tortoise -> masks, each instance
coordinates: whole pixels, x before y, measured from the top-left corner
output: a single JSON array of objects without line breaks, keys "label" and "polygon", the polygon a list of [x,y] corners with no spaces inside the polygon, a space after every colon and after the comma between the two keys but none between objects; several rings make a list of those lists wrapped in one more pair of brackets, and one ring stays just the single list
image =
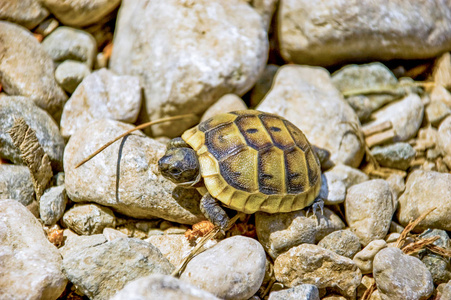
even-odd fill
[{"label": "tortoise", "polygon": [[181,186],[195,188],[201,193],[200,209],[207,219],[222,229],[227,227],[229,219],[225,211],[220,207],[218,200],[226,207],[249,214],[259,211],[270,213],[289,212],[299,210],[313,204],[319,192],[321,184],[321,167],[320,162],[313,148],[300,129],[287,120],[277,115],[253,110],[242,110],[217,115],[184,132],[182,136],[169,141],[165,155],[157,162],[162,175]]}]

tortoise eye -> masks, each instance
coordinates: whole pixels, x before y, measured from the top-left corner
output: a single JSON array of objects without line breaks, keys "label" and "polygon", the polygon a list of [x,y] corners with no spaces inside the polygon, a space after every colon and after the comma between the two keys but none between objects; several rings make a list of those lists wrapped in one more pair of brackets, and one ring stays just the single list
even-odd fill
[{"label": "tortoise eye", "polygon": [[174,167],[173,167],[169,169],[169,171],[171,174],[175,174],[180,173],[178,169]]}]

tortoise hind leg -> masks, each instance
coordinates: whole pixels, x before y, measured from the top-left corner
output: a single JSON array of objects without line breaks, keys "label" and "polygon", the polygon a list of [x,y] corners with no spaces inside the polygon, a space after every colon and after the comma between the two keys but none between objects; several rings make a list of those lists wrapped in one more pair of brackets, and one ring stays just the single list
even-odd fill
[{"label": "tortoise hind leg", "polygon": [[223,232],[227,227],[230,220],[226,213],[219,204],[220,203],[207,192],[202,198],[200,202],[200,208],[202,212],[208,220],[212,222],[214,225],[219,227]]}]

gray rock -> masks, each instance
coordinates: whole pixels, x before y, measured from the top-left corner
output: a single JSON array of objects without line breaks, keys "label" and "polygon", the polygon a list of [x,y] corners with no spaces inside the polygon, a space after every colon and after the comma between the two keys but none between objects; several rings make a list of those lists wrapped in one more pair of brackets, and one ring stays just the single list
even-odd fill
[{"label": "gray rock", "polygon": [[173,192],[177,191],[175,184],[163,177],[158,171],[157,160],[165,154],[165,145],[145,136],[141,133],[135,132],[127,138],[122,149],[120,168],[118,200],[116,196],[116,169],[120,143],[115,143],[75,170],[74,166],[107,142],[133,127],[133,126],[110,120],[96,120],[88,124],[73,135],[67,145],[64,156],[65,176],[65,183],[68,196],[73,202],[83,202],[88,201],[111,207],[118,212],[136,218],[145,218],[159,217],[167,220],[185,224],[194,224],[204,219],[199,207],[198,198],[188,197],[173,198]]},{"label": "gray rock", "polygon": [[40,144],[48,155],[51,161],[53,170],[63,170],[63,152],[65,145],[62,136],[60,135],[58,126],[49,114],[32,103],[30,98],[12,96],[14,97],[5,96],[0,98],[0,156],[9,160],[17,164],[23,164],[19,149],[13,143],[11,137],[8,132],[14,124],[14,118],[24,118],[25,122],[36,132],[36,136]]},{"label": "gray rock", "polygon": [[288,287],[292,287],[301,284],[314,284],[318,289],[322,289],[326,288],[331,289],[348,298],[353,299],[355,298],[357,287],[360,283],[362,275],[359,269],[351,259],[339,255],[334,252],[315,245],[307,244],[303,244],[292,248],[285,253],[280,255],[275,261],[274,266],[275,276],[278,281]]},{"label": "gray rock", "polygon": [[320,300],[318,288],[312,284],[302,284],[291,288],[279,291],[275,291],[270,293],[268,300]]},{"label": "gray rock", "polygon": [[345,203],[345,210],[346,220],[351,230],[359,237],[361,244],[365,246],[370,242],[376,239],[383,239],[388,232],[394,211],[392,192],[387,182],[381,179],[373,179],[351,187],[348,191]]},{"label": "gray rock", "polygon": [[63,89],[69,93],[73,93],[77,87],[82,81],[86,77],[90,74],[89,68],[83,63],[71,60],[65,60],[56,68],[55,73],[55,78],[58,83]]},{"label": "gray rock", "polygon": [[0,265],[0,299],[57,299],[66,287],[67,281],[61,270],[62,260],[57,248],[48,241],[40,223],[23,205],[14,200],[0,200],[0,255],[2,263]]},{"label": "gray rock", "polygon": [[68,0],[64,1],[56,0],[42,0],[41,2],[54,14],[59,21],[66,25],[77,27],[83,27],[97,22],[102,20],[120,4],[120,0]]},{"label": "gray rock", "polygon": [[234,94],[227,94],[222,96],[218,101],[208,108],[202,116],[200,123],[218,114],[223,113],[240,110],[246,110],[247,106],[241,98]]},{"label": "gray rock", "polygon": [[321,187],[320,191],[319,196],[324,202],[324,204],[329,205],[339,204],[344,202],[346,197],[346,187],[345,183],[337,178],[334,173],[326,172],[321,175]]},{"label": "gray rock", "polygon": [[107,241],[106,237],[102,234],[98,234],[90,235],[79,236],[75,233],[69,229],[65,229],[63,232],[64,242],[64,246],[59,249],[61,254],[64,258],[71,255],[75,255],[88,248],[93,247],[106,243]]},{"label": "gray rock", "polygon": [[0,164],[0,200],[12,199],[17,201],[26,207],[35,201],[34,194],[35,193],[30,172],[27,166],[20,166],[8,164]]},{"label": "gray rock", "polygon": [[50,14],[41,4],[40,0],[24,0],[20,1],[14,0],[3,0],[0,4],[0,20],[4,20],[21,25],[31,30],[39,24],[43,20]]},{"label": "gray rock", "polygon": [[[241,96],[254,85],[267,60],[268,45],[267,34],[261,16],[244,1],[201,0],[191,4],[175,1],[130,0],[122,3],[115,32],[114,47],[110,63],[110,68],[118,74],[139,75],[143,84],[146,107],[143,118],[158,119],[164,117],[187,113],[201,114],[224,94],[231,93]],[[195,124],[196,120],[192,118],[156,125],[151,128],[153,136],[178,136],[186,129]]]},{"label": "gray rock", "polygon": [[[346,226],[339,216],[329,209],[324,207],[323,214],[321,211],[317,211],[314,219],[316,223],[316,227],[317,231],[315,239],[315,243],[317,243],[326,236],[335,231],[340,230],[345,228]],[[308,216],[312,216],[309,213]]]},{"label": "gray rock", "polygon": [[78,87],[66,104],[64,108],[61,120],[61,131],[63,136],[70,137],[77,130],[81,128],[91,121],[98,119],[110,119],[130,123],[135,123],[141,106],[141,91],[139,83],[139,78],[134,76],[118,76],[106,69],[100,69],[87,76]]},{"label": "gray rock", "polygon": [[424,264],[418,258],[406,255],[398,248],[391,247],[380,250],[375,256],[373,264],[373,275],[376,281],[377,287],[382,299],[390,299],[394,300],[409,299],[427,299],[432,294],[434,287],[431,274]]},{"label": "gray rock", "polygon": [[444,156],[451,156],[451,116],[449,116],[441,123],[438,129],[437,140],[437,147],[441,152]]},{"label": "gray rock", "polygon": [[406,143],[395,143],[385,146],[379,146],[372,148],[371,153],[381,166],[385,167],[398,169],[405,170],[410,166],[410,162],[415,158],[416,152],[414,148],[410,144]]},{"label": "gray rock", "polygon": [[106,240],[110,242],[111,241],[120,238],[128,238],[128,236],[124,233],[123,233],[118,230],[111,228],[105,227],[102,232],[103,235],[105,236]]},{"label": "gray rock", "polygon": [[390,187],[392,191],[394,202],[394,206],[395,210],[397,209],[398,205],[398,199],[399,197],[405,189],[405,181],[403,176],[399,174],[394,173],[389,176],[386,180]]},{"label": "gray rock", "polygon": [[256,240],[241,236],[236,236],[225,239],[212,248],[207,250],[196,256],[188,263],[180,278],[181,279],[209,292],[220,298],[233,299],[248,299],[257,292],[261,285],[265,275],[266,256],[263,248]]},{"label": "gray rock", "polygon": [[279,9],[278,21],[278,31],[280,51],[283,58],[287,61],[301,64],[320,65],[328,65],[341,64],[347,61],[386,61],[394,59],[422,59],[435,57],[451,48],[451,15],[451,8],[444,2],[440,0],[428,2],[393,1],[386,5],[378,1],[363,1],[356,3],[337,1],[328,1],[322,4],[306,0],[283,2]]},{"label": "gray rock", "polygon": [[436,209],[429,214],[415,227],[414,232],[418,232],[430,228],[446,230],[451,230],[451,224],[448,219],[451,213],[451,174],[442,173],[431,171],[414,170],[408,177],[406,184],[406,191],[399,197],[398,219],[401,225],[406,226],[410,220],[415,220],[423,213],[436,206]]},{"label": "gray rock", "polygon": [[387,242],[383,240],[374,240],[369,243],[366,247],[355,255],[353,259],[356,264],[359,268],[363,274],[369,274],[373,272],[373,261],[376,254],[381,250],[387,247]]},{"label": "gray rock", "polygon": [[339,230],[333,232],[321,239],[317,246],[319,246],[332,251],[342,256],[347,257],[352,259],[356,253],[360,251],[361,247],[359,239],[354,233],[349,230]]},{"label": "gray rock", "polygon": [[250,107],[256,107],[270,90],[273,83],[273,80],[280,66],[269,64],[265,68],[261,74],[255,85],[252,90],[250,96]]},{"label": "gray rock", "polygon": [[49,35],[42,41],[42,47],[47,52],[54,62],[62,62],[66,60],[71,60],[83,62],[91,69],[92,67],[97,48],[96,41],[92,35],[85,31],[69,27],[62,26],[59,27]]},{"label": "gray rock", "polygon": [[448,282],[443,288],[441,295],[441,298],[439,299],[451,299],[451,282]]},{"label": "gray rock", "polygon": [[451,110],[445,103],[437,101],[432,101],[426,106],[425,111],[425,116],[426,118],[433,126],[438,127],[443,120],[449,115],[451,114]]},{"label": "gray rock", "polygon": [[59,186],[53,187],[46,190],[40,199],[39,203],[40,217],[43,221],[45,225],[52,225],[59,221],[63,215],[65,210],[67,201],[67,197],[64,184]]},{"label": "gray rock", "polygon": [[[426,250],[424,253],[420,253],[421,260],[426,266],[430,271],[435,285],[438,285],[442,283],[446,283],[451,280],[451,267],[449,258],[441,256],[430,251]],[[437,229],[427,230],[422,234],[418,237],[424,238],[428,238],[436,236],[441,237],[432,244],[450,250],[450,239],[446,231]]]},{"label": "gray rock", "polygon": [[277,114],[287,119],[301,129],[311,143],[327,150],[331,153],[331,160],[335,163],[342,163],[356,167],[360,164],[363,154],[363,148],[354,130],[359,130],[360,124],[357,115],[345,101],[340,93],[332,83],[329,74],[326,69],[294,65],[285,65],[279,69],[274,80],[274,85],[256,109]]},{"label": "gray rock", "polygon": [[115,227],[115,218],[114,214],[111,209],[94,204],[75,204],[72,208],[65,212],[62,219],[62,223],[65,227],[69,228],[78,234],[82,235],[86,235],[97,234],[102,233],[105,227]]},{"label": "gray rock", "polygon": [[369,176],[357,168],[353,168],[349,166],[342,164],[336,164],[333,168],[325,172],[325,173],[329,174],[333,174],[333,176],[329,176],[335,180],[338,180],[343,181],[344,185],[345,183],[346,188],[348,188],[356,184],[362,183],[363,182],[369,180]]},{"label": "gray rock", "polygon": [[[449,108],[451,108],[451,93],[444,87],[438,83],[436,82],[435,86],[433,87],[431,92],[429,93],[429,97],[431,102],[438,102],[443,103]],[[449,67],[451,67],[451,64],[449,64]]]},{"label": "gray rock", "polygon": [[57,120],[59,120],[63,106],[67,99],[67,96],[54,79],[54,68],[53,61],[43,49],[41,45],[32,35],[29,31],[22,27],[8,22],[0,21],[0,39],[3,41],[0,44],[0,56],[2,59],[0,62],[0,82],[4,91],[9,95],[15,95],[28,97],[34,101],[37,105],[45,110],[49,113]]}]

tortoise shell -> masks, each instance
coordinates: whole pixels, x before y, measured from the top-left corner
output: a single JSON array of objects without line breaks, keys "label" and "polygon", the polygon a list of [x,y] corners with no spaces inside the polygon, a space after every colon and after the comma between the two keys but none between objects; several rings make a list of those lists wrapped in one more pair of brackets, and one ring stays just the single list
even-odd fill
[{"label": "tortoise shell", "polygon": [[320,162],[302,131],[287,120],[277,115],[251,110],[243,110],[217,115],[184,132],[181,138],[196,151],[200,165],[200,171],[206,188],[210,194],[230,208],[247,213],[262,211],[270,213],[287,212],[299,210],[311,204],[319,192],[321,183]]}]

